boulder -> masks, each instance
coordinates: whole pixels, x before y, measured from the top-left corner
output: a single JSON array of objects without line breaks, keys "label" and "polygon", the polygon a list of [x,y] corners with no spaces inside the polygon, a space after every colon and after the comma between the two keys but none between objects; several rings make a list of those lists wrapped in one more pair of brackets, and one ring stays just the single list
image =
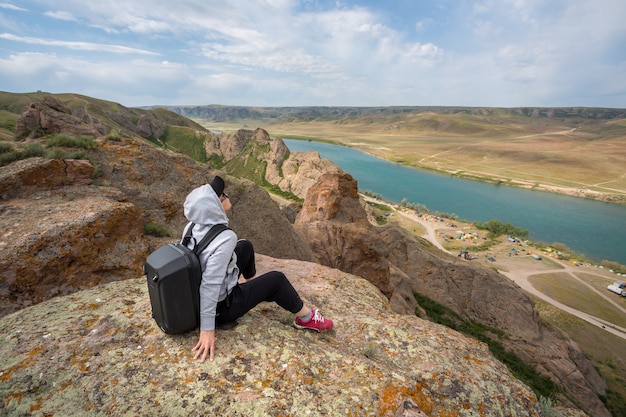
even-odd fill
[{"label": "boulder", "polygon": [[312,263],[258,256],[258,273],[270,270],[283,270],[307,303],[318,308],[337,323],[333,332],[321,334],[295,329],[292,325],[293,315],[272,304],[263,303],[242,318],[236,329],[217,332],[217,350],[214,362],[200,363],[194,360],[191,350],[198,338],[197,331],[175,337],[163,334],[152,320],[145,277],[106,284],[74,294],[55,298],[0,319],[0,395],[4,400],[0,409],[6,415],[107,415],[227,416],[276,415],[440,416],[445,415],[468,416],[485,415],[540,416],[537,399],[530,389],[513,377],[506,367],[492,357],[485,344],[467,338],[449,329],[415,317],[395,314],[376,288],[363,279]]}]

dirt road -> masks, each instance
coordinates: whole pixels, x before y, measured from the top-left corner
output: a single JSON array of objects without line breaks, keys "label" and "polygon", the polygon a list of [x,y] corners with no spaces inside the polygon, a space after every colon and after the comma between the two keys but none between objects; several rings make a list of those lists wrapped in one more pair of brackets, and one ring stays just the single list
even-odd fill
[{"label": "dirt road", "polygon": [[[570,263],[551,258],[551,261],[561,265],[557,268],[546,268],[542,263],[525,263],[507,262],[506,257],[502,256],[506,260],[497,262],[506,268],[498,268],[499,272],[514,282],[525,291],[564,311],[604,330],[626,340],[626,328],[617,325],[606,321],[592,315],[568,306],[552,298],[533,287],[529,280],[533,275],[555,273],[565,273],[569,275],[579,283],[593,292],[622,312],[626,315],[626,309],[615,300],[616,295],[609,292],[601,292],[578,277],[577,273],[583,272],[590,275],[599,275],[598,269],[591,266],[574,266]],[[394,206],[366,196],[361,196],[367,201],[388,205],[395,215],[400,216],[404,219],[422,226],[424,233],[422,237],[426,239],[439,249],[449,254],[456,255],[443,246],[441,235],[457,232],[467,226],[462,224],[458,225],[456,229],[446,225],[445,222],[437,221],[429,216],[419,217],[413,213],[408,213]],[[272,193],[274,200],[281,204],[286,204],[290,202]],[[602,275],[605,279],[609,276],[607,271],[603,271]]]},{"label": "dirt road", "polygon": [[[499,272],[509,278],[527,292],[547,302],[560,309],[621,338],[626,339],[626,328],[622,327],[568,306],[550,297],[533,287],[529,280],[531,276],[539,274],[560,273],[565,273],[596,294],[626,315],[626,308],[622,307],[615,299],[616,295],[609,292],[601,292],[578,277],[576,273],[584,272],[593,275],[598,275],[597,269],[590,266],[574,266],[570,263],[551,258],[553,262],[559,263],[562,268],[551,269],[526,267],[520,264],[510,262],[506,263],[507,271],[499,270]],[[426,231],[422,237],[428,240],[438,248],[445,252],[454,254],[444,248],[438,236],[438,231],[445,228],[441,222],[433,222],[432,218],[416,216],[394,208],[396,214],[410,221],[420,224]]]}]

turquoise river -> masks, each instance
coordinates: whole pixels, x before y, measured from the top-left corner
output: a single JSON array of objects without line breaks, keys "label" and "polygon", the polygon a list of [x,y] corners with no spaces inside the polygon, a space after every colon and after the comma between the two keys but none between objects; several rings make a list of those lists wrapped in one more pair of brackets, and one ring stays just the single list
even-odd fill
[{"label": "turquoise river", "polygon": [[556,242],[564,244],[575,252],[584,254],[591,260],[598,262],[605,260],[615,261],[626,266],[626,206],[575,197],[467,180],[411,168],[392,163],[352,148],[310,141],[283,139],[291,152],[317,150],[321,157],[329,159],[356,179],[361,192],[368,191],[379,194],[387,201],[398,203],[405,199],[410,202],[424,205],[431,211],[452,214],[465,221],[484,221],[495,219],[529,230],[531,240],[551,244]]}]

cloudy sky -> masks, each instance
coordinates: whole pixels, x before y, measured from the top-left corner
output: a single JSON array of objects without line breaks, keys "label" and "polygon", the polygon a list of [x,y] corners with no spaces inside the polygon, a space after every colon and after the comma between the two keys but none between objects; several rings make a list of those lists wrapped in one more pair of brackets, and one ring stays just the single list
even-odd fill
[{"label": "cloudy sky", "polygon": [[126,106],[204,104],[268,106],[365,106],[424,105],[513,107],[520,106],[585,106],[626,108],[626,0],[179,0],[0,0],[0,90],[14,92],[46,91],[54,93],[73,92],[120,103]]}]

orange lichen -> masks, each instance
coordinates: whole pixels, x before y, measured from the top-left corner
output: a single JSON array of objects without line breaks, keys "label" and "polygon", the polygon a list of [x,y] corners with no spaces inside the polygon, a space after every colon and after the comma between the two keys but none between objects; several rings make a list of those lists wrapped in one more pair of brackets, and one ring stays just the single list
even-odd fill
[{"label": "orange lichen", "polygon": [[423,393],[421,384],[416,384],[412,387],[392,385],[385,387],[379,401],[379,415],[383,416],[395,412],[400,405],[402,401],[408,398],[412,399],[417,404],[421,410],[427,414],[431,413],[433,409],[433,402],[427,395]]},{"label": "orange lichen", "polygon": [[43,351],[45,351],[45,347],[39,346],[30,350],[26,356],[21,362],[10,368],[2,371],[2,374],[0,374],[0,381],[5,382],[9,381],[14,373],[22,369],[26,369],[34,365],[38,360],[38,358]]},{"label": "orange lichen", "polygon": [[478,365],[480,365],[484,362],[473,356],[466,355],[465,358],[467,361],[471,361],[477,364]]},{"label": "orange lichen", "polygon": [[24,393],[20,392],[10,392],[12,393],[8,393],[5,397],[5,407],[9,405],[9,404],[13,399],[17,400],[18,404],[20,403],[24,396]]},{"label": "orange lichen", "polygon": [[80,356],[74,356],[70,359],[70,363],[76,367],[80,372],[85,373],[90,370],[90,365],[89,361],[94,355],[93,350],[88,349],[80,353],[82,354]]}]

